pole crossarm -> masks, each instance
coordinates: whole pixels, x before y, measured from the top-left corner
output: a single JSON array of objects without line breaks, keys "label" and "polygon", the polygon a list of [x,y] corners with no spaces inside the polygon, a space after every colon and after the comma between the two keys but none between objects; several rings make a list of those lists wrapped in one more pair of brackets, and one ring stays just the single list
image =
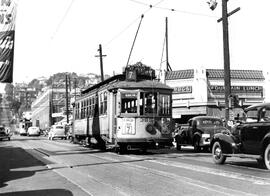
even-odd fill
[{"label": "pole crossarm", "polygon": [[[228,17],[232,15],[240,10],[240,7],[239,7],[234,10],[228,13],[227,16]],[[219,22],[220,22],[224,19],[222,18],[221,18],[216,21]]]}]

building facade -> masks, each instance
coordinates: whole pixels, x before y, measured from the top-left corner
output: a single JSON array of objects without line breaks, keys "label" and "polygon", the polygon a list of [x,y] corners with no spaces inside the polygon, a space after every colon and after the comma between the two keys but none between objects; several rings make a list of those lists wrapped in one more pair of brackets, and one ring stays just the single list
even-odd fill
[{"label": "building facade", "polygon": [[45,88],[44,90],[36,99],[32,104],[31,109],[32,107],[32,122],[33,126],[37,126],[41,129],[44,130],[63,119],[65,117],[64,114],[63,110],[65,107],[65,96],[66,89],[60,88]]},{"label": "building facade", "polygon": [[[207,69],[201,68],[199,69],[191,69],[166,72],[165,79],[166,84],[174,88],[173,97],[173,117],[177,123],[186,123],[187,120],[195,116],[202,115],[218,116],[225,119],[225,106],[224,75],[224,69]],[[258,70],[231,70],[231,95],[237,97],[239,104],[237,107],[232,105],[230,108],[230,119],[234,119],[239,113],[240,117],[243,113],[243,109],[253,104],[265,102],[265,78],[262,71]]]},{"label": "building facade", "polygon": [[14,93],[13,91],[14,97],[14,98],[20,102],[24,109],[26,111],[31,109],[31,105],[34,100],[36,99],[38,91],[34,88],[28,87],[27,84],[23,83],[16,83],[14,87]]}]

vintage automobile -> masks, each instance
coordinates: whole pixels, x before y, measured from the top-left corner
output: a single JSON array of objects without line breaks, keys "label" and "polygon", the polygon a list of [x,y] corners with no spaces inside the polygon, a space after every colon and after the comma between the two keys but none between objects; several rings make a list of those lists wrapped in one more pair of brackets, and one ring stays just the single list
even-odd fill
[{"label": "vintage automobile", "polygon": [[196,116],[198,117],[194,117],[189,120],[187,125],[182,125],[180,129],[176,134],[175,137],[176,146],[177,150],[181,150],[181,146],[185,146],[190,145],[194,146],[194,151],[198,153],[201,149],[208,150],[209,150],[210,146],[210,143],[211,139],[215,133],[224,132],[229,132],[229,130],[223,126],[223,122],[221,118],[217,117],[209,116]]},{"label": "vintage automobile", "polygon": [[260,104],[252,105],[245,110],[243,120],[232,129],[231,133],[221,133],[215,134],[211,144],[213,160],[216,164],[223,164],[227,157],[231,157],[233,156],[245,158],[254,158],[267,169],[270,169],[270,103],[262,103]]},{"label": "vintage automobile", "polygon": [[9,129],[2,125],[0,125],[0,140],[1,140],[5,139],[10,140],[11,136],[11,134],[9,130]]},{"label": "vintage automobile", "polygon": [[51,140],[55,139],[56,138],[67,139],[67,136],[65,128],[63,125],[52,125],[52,126],[48,134],[48,139]]},{"label": "vintage automobile", "polygon": [[39,136],[40,135],[40,131],[39,127],[33,126],[32,126],[28,128],[27,135],[30,136]]}]

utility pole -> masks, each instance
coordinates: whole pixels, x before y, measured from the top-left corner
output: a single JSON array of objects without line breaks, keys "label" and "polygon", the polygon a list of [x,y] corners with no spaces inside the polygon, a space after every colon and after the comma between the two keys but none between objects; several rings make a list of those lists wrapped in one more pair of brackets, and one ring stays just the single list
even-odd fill
[{"label": "utility pole", "polygon": [[69,122],[69,106],[68,91],[68,76],[66,73],[66,111],[67,125]]},{"label": "utility pole", "polygon": [[[229,119],[229,98],[231,94],[231,85],[230,66],[230,62],[229,43],[229,36],[228,21],[228,17],[240,10],[240,8],[239,7],[229,13],[227,11],[227,1],[229,0],[222,0],[222,18],[218,19],[217,22],[221,22],[222,20],[223,32],[223,42],[224,70],[224,77],[225,97],[225,117],[226,123]],[[215,5],[212,9],[211,7],[212,10],[215,9],[216,3]]]},{"label": "utility pole", "polygon": [[222,0],[222,16],[223,34],[223,44],[224,62],[224,77],[225,95],[225,117],[226,123],[229,119],[229,97],[231,93],[231,87],[230,68],[230,63],[229,44],[228,20],[227,9],[227,0]]},{"label": "utility pole", "polygon": [[95,57],[99,57],[100,58],[100,62],[101,76],[101,81],[104,81],[103,66],[103,57],[106,57],[108,55],[103,55],[102,52],[102,47],[100,43],[99,46],[99,50],[98,48],[99,54],[100,55],[95,55]]}]

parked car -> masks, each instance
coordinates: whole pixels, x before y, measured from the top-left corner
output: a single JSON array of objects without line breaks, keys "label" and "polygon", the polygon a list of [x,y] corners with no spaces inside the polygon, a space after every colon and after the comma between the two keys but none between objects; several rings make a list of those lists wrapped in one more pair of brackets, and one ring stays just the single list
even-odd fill
[{"label": "parked car", "polygon": [[67,137],[66,133],[65,126],[59,125],[53,125],[50,130],[48,134],[48,139],[50,140],[54,140],[52,139],[57,138],[66,139]]},{"label": "parked car", "polygon": [[193,145],[194,149],[195,152],[199,152],[202,148],[206,150],[209,150],[210,146],[210,142],[213,137],[214,133],[225,132],[230,132],[227,128],[223,126],[223,122],[221,118],[210,116],[196,116],[198,117],[194,117],[189,120],[187,125],[182,125],[175,137],[176,146],[178,150],[181,150],[181,146]]},{"label": "parked car", "polygon": [[8,131],[10,130],[5,127],[6,126],[0,125],[0,140],[6,139],[10,141],[11,135],[10,131]]},{"label": "parked car", "polygon": [[28,136],[39,136],[40,135],[40,131],[39,127],[33,126],[32,126],[28,128],[27,133]]},{"label": "parked car", "polygon": [[25,135],[26,137],[27,133],[27,130],[25,128],[21,128],[19,129],[19,133],[21,136]]},{"label": "parked car", "polygon": [[211,143],[213,160],[217,164],[223,164],[227,157],[233,157],[231,156],[254,158],[266,168],[270,171],[270,103],[261,103],[263,104],[258,104],[248,107],[244,112],[244,117],[242,121],[232,129],[231,133],[220,133],[215,135]]}]

